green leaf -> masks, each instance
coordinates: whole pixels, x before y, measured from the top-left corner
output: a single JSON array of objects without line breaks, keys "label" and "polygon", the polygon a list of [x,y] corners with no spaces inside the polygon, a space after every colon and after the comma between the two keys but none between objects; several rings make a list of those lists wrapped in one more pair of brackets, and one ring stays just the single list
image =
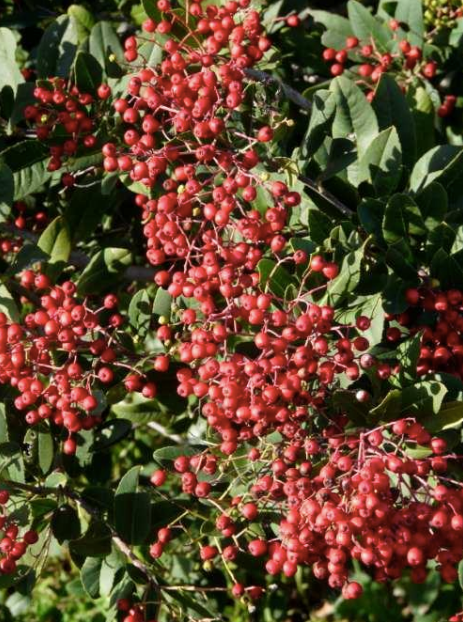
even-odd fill
[{"label": "green leaf", "polygon": [[4,284],[0,284],[0,311],[6,314],[10,321],[16,322],[20,322],[20,314],[17,306],[12,295],[10,293],[7,288]]},{"label": "green leaf", "polygon": [[396,128],[401,144],[403,161],[405,166],[411,169],[416,160],[416,136],[415,132],[414,119],[406,100],[405,96],[394,78],[388,74],[384,73],[379,81],[372,104],[377,117],[380,130],[384,130],[392,126]]},{"label": "green leaf", "polygon": [[396,8],[395,17],[398,21],[407,25],[406,39],[410,42],[411,45],[422,47],[425,31],[425,27],[423,15],[423,4],[422,0],[397,0],[397,4]]},{"label": "green leaf", "polygon": [[69,16],[73,18],[77,30],[79,43],[80,42],[84,41],[88,36],[94,24],[94,19],[92,15],[85,7],[81,5],[74,4],[68,7],[67,12]]},{"label": "green leaf", "polygon": [[54,536],[58,541],[61,544],[66,541],[74,540],[80,537],[81,530],[80,521],[76,509],[72,506],[68,504],[63,504],[54,511],[51,521],[51,529]]},{"label": "green leaf", "polygon": [[387,49],[391,38],[391,34],[387,27],[376,18],[372,14],[367,8],[355,0],[349,0],[347,7],[349,19],[353,33],[360,41],[367,43],[372,39],[379,48],[383,50]]},{"label": "green leaf", "polygon": [[17,443],[12,442],[0,443],[0,480],[4,470],[8,474],[8,478],[15,482],[24,483],[25,481],[25,468],[21,448]]},{"label": "green leaf", "polygon": [[343,76],[333,79],[330,88],[336,98],[336,110],[332,128],[333,138],[351,138],[352,133],[355,137],[359,154],[361,157],[378,133],[378,124],[372,107],[361,90],[354,82]]},{"label": "green leaf", "polygon": [[260,278],[261,285],[265,291],[270,291],[277,296],[284,299],[288,286],[294,283],[293,279],[286,269],[278,265],[275,261],[268,259],[263,259],[258,262],[257,268]]},{"label": "green leaf", "polygon": [[162,15],[161,11],[157,7],[156,0],[142,0],[142,5],[146,15],[152,19],[157,23],[162,19]]},{"label": "green leaf", "polygon": [[366,424],[368,417],[368,409],[366,405],[359,402],[352,391],[344,390],[336,390],[333,396],[333,406],[339,411],[344,414],[356,425],[362,426]]},{"label": "green leaf", "polygon": [[58,76],[59,77],[68,78],[77,49],[78,39],[78,33],[74,18],[65,15],[61,15],[52,22],[45,31],[39,44],[37,52],[37,69],[39,77],[46,78]]},{"label": "green leaf", "polygon": [[377,243],[384,244],[382,228],[382,224],[386,207],[385,202],[375,199],[369,198],[367,199],[363,199],[358,208],[358,215],[362,226],[368,234],[375,236]]},{"label": "green leaf", "polygon": [[172,297],[166,289],[165,291],[162,287],[157,289],[153,305],[152,311],[155,315],[162,316],[169,318],[171,313]]},{"label": "green leaf", "polygon": [[95,95],[103,80],[103,69],[97,60],[90,54],[81,51],[77,54],[74,65],[74,68],[76,84],[81,91]]},{"label": "green leaf", "polygon": [[427,231],[433,230],[443,222],[448,209],[448,197],[445,189],[439,182],[432,182],[416,195],[416,201],[420,209],[421,214],[424,221],[424,225]]},{"label": "green leaf", "polygon": [[0,221],[4,221],[10,213],[14,197],[14,177],[12,171],[5,163],[0,160]]},{"label": "green leaf", "polygon": [[326,11],[316,10],[311,10],[310,15],[315,21],[322,24],[326,29],[322,36],[322,42],[325,47],[332,47],[336,49],[341,49],[345,47],[347,38],[352,35],[352,27],[347,19],[335,13]]},{"label": "green leaf", "polygon": [[95,440],[91,447],[91,451],[96,452],[100,452],[105,450],[117,443],[121,440],[129,435],[132,431],[132,425],[130,421],[121,418],[119,419],[114,419],[107,421],[101,426],[95,434]]},{"label": "green leaf", "polygon": [[100,574],[103,561],[101,559],[97,558],[88,557],[85,561],[81,569],[81,578],[82,584],[86,592],[92,599],[96,599],[99,595],[100,587]]},{"label": "green leaf", "polygon": [[[146,423],[155,418],[155,416],[159,414],[160,408],[157,400],[145,398],[141,395],[136,393],[133,393],[126,396],[124,400],[118,402],[112,405],[111,411],[117,416],[138,423]],[[126,392],[124,389],[124,395]]]},{"label": "green leaf", "polygon": [[7,442],[9,441],[8,422],[6,413],[6,409],[5,405],[0,403],[0,444]]},{"label": "green leaf", "polygon": [[23,83],[24,79],[20,71],[18,63],[16,61],[16,47],[17,49],[16,39],[12,31],[6,28],[2,27],[0,29],[0,90],[2,90],[4,86],[10,86],[15,94],[19,84]]},{"label": "green leaf", "polygon": [[388,266],[391,267],[395,274],[406,280],[413,281],[417,279],[417,268],[412,264],[413,256],[409,246],[404,239],[402,239],[389,246],[386,252],[385,259]]},{"label": "green leaf", "polygon": [[434,126],[435,110],[433,102],[429,94],[423,84],[417,80],[408,87],[406,97],[408,103],[414,119],[415,131],[417,146],[417,155],[420,156],[425,153],[433,147],[435,143],[435,130]]},{"label": "green leaf", "polygon": [[69,547],[72,554],[81,557],[106,557],[111,551],[111,532],[109,528],[104,522],[94,519],[91,523],[85,534],[79,539],[70,542]]},{"label": "green leaf", "polygon": [[420,158],[413,169],[410,181],[411,189],[416,192],[423,189],[431,183],[437,181],[448,191],[450,185],[463,175],[463,149],[459,147],[451,145],[441,145],[433,149]]},{"label": "green leaf", "polygon": [[137,292],[130,301],[128,312],[130,323],[136,330],[140,337],[146,336],[150,326],[153,305],[149,295],[146,289],[142,289]]},{"label": "green leaf", "polygon": [[401,413],[405,416],[413,415],[421,418],[426,415],[437,414],[441,407],[444,398],[447,392],[445,385],[439,382],[430,380],[425,380],[403,389],[401,396]]},{"label": "green leaf", "polygon": [[431,433],[439,433],[451,429],[461,429],[463,421],[463,402],[457,401],[445,403],[438,413],[426,419],[422,422]]},{"label": "green leaf", "polygon": [[410,284],[393,274],[389,276],[389,278],[383,292],[384,309],[387,313],[398,314],[404,312],[409,306],[406,300],[405,293],[410,286]]},{"label": "green leaf", "polygon": [[407,226],[404,218],[403,207],[405,200],[403,197],[406,195],[394,195],[387,204],[384,214],[382,228],[384,238],[390,245],[402,239],[407,238]]},{"label": "green leaf", "polygon": [[402,384],[410,383],[416,379],[416,373],[417,363],[420,355],[421,343],[421,332],[412,337],[408,337],[404,342],[400,344],[397,350],[397,356],[400,367],[399,372],[399,379]]},{"label": "green leaf", "polygon": [[121,480],[117,488],[115,498],[114,505],[115,527],[120,537],[129,544],[143,544],[150,533],[150,517],[151,509],[149,493],[139,492],[139,476],[141,467],[136,466],[129,470]]},{"label": "green leaf", "polygon": [[89,42],[89,53],[98,61],[100,65],[105,71],[108,77],[113,78],[119,78],[122,72],[119,63],[125,63],[123,50],[118,37],[111,24],[105,21],[100,21],[91,30]]},{"label": "green leaf", "polygon": [[0,156],[5,164],[10,168],[13,173],[14,183],[14,200],[20,200],[31,194],[41,187],[44,183],[50,179],[51,173],[47,171],[48,152],[44,145],[37,140],[25,140],[10,147],[1,152]]},{"label": "green leaf", "polygon": [[126,268],[131,264],[132,258],[130,251],[124,248],[107,248],[98,252],[92,259],[82,273],[77,283],[78,290],[81,295],[85,295],[100,292],[102,288],[106,291],[114,286],[118,282]]},{"label": "green leaf", "polygon": [[351,252],[346,255],[343,260],[339,275],[333,280],[329,282],[327,290],[327,298],[330,304],[335,305],[339,304],[342,298],[353,291],[360,281],[361,267],[364,252],[363,248]]},{"label": "green leaf", "polygon": [[373,140],[360,159],[357,179],[358,183],[369,182],[373,185],[377,195],[390,194],[394,191],[400,181],[401,175],[402,157],[400,140],[397,131],[394,127],[391,127],[379,133]]},{"label": "green leaf", "polygon": [[50,223],[41,235],[37,243],[38,247],[49,256],[48,263],[53,264],[62,262],[65,263],[68,261],[71,251],[70,231],[67,223],[62,216],[58,216]]},{"label": "green leaf", "polygon": [[320,245],[329,237],[333,227],[333,221],[323,212],[317,208],[309,208],[307,211],[307,217],[308,231],[310,239]]},{"label": "green leaf", "polygon": [[65,213],[65,216],[69,226],[73,240],[80,242],[86,241],[94,232],[101,223],[103,216],[107,210],[114,206],[115,199],[110,193],[106,195],[103,191],[102,184],[88,188],[75,188]]},{"label": "green leaf", "polygon": [[38,430],[38,463],[42,473],[47,474],[52,466],[54,458],[54,447],[53,438],[49,430]]},{"label": "green leaf", "polygon": [[325,90],[320,90],[315,94],[313,99],[309,125],[301,146],[301,153],[302,157],[309,157],[317,151],[325,139],[334,117],[336,100],[335,96],[332,92]]}]

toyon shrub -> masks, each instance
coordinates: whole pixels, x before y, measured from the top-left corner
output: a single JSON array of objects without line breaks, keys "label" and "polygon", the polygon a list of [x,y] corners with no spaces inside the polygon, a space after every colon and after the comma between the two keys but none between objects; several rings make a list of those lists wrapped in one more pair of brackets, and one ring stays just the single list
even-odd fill
[{"label": "toyon shrub", "polygon": [[5,66],[0,75],[0,609],[1,620],[115,620],[126,622],[289,620],[342,620],[461,621],[463,574],[463,180],[461,50],[463,12],[460,4],[399,0],[373,8],[351,0],[345,10],[308,8],[300,2],[143,0],[142,4],[116,1],[51,8],[58,16],[13,3],[0,16],[0,49]]}]

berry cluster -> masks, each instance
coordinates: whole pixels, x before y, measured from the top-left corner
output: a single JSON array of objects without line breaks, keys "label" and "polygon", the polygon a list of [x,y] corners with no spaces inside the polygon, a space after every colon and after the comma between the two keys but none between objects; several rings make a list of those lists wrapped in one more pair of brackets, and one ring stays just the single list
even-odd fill
[{"label": "berry cluster", "polygon": [[386,335],[387,339],[393,343],[398,341],[406,335],[413,336],[421,333],[421,347],[417,367],[417,375],[425,375],[434,371],[444,371],[463,379],[463,294],[458,289],[443,291],[426,288],[421,289],[409,289],[405,294],[410,307],[403,313],[397,316],[389,316],[389,325]]},{"label": "berry cluster", "polygon": [[[10,385],[20,391],[13,403],[16,409],[24,414],[25,420],[30,426],[46,420],[67,431],[68,435],[62,450],[68,455],[76,452],[76,435],[80,430],[91,429],[101,422],[97,390],[112,384],[117,374],[126,374],[125,368],[132,362],[118,341],[118,334],[125,320],[117,310],[118,299],[115,295],[110,294],[105,297],[101,308],[93,310],[76,296],[76,285],[68,280],[60,286],[51,287],[47,275],[26,271],[21,274],[21,286],[40,295],[40,303],[34,311],[27,314],[23,323],[9,322],[5,314],[0,313],[0,383]],[[125,377],[125,386],[128,392],[139,391],[147,397],[154,397],[157,389],[152,382],[147,382],[141,374],[131,373]]]},{"label": "berry cluster", "polygon": [[[430,81],[437,76],[438,68],[438,62],[424,58],[424,50],[418,46],[413,46],[405,39],[398,41],[398,53],[392,53],[379,50],[373,42],[361,42],[356,36],[351,36],[346,39],[345,48],[338,50],[331,48],[326,48],[323,52],[323,59],[330,64],[330,73],[334,76],[340,76],[348,69],[358,76],[358,83],[367,89],[367,97],[371,102],[375,93],[374,89],[382,74],[388,72],[393,72],[396,76],[403,89],[406,89],[411,77],[416,74]],[[452,95],[447,95],[438,110],[439,117],[449,116],[455,107],[456,97]],[[389,27],[394,33],[401,25],[395,20],[390,20]]]},{"label": "berry cluster", "polygon": [[[346,420],[341,417],[318,435],[284,442],[277,446],[268,445],[261,451],[254,447],[247,453],[257,479],[246,489],[241,485],[241,494],[229,498],[213,489],[224,481],[217,469],[217,458],[210,450],[192,457],[180,456],[174,462],[174,477],[180,477],[183,492],[210,501],[210,511],[216,513],[215,525],[218,535],[210,536],[214,543],[202,542],[199,553],[204,563],[220,559],[226,564],[235,561],[239,555],[247,554],[265,561],[265,570],[270,575],[294,576],[299,565],[311,566],[316,578],[327,581],[331,587],[341,589],[345,598],[357,598],[362,594],[361,586],[348,580],[350,560],[355,559],[372,570],[377,581],[399,578],[405,570],[410,570],[413,582],[422,583],[427,577],[426,562],[436,560],[443,581],[453,582],[457,576],[456,566],[462,557],[461,547],[463,535],[463,488],[448,476],[449,464],[455,459],[442,438],[432,438],[421,425],[412,419],[405,419],[368,431],[349,433],[344,428]],[[150,551],[153,558],[159,559],[172,538],[181,538],[182,531],[174,526],[160,529]],[[151,479],[153,486],[163,486],[169,476],[165,470],[156,470]],[[413,459],[409,452],[417,445],[429,448],[429,458]],[[234,578],[233,595],[242,596],[246,589]],[[272,533],[267,517],[270,510],[273,523],[279,514],[278,531]],[[265,536],[258,536],[257,525],[264,528]]]},{"label": "berry cluster", "polygon": [[[24,114],[25,119],[31,123],[35,129],[37,139],[48,144],[51,158],[48,167],[49,171],[58,171],[67,159],[75,157],[80,149],[87,151],[95,148],[97,144],[97,139],[95,131],[101,104],[111,96],[111,88],[103,83],[98,89],[96,98],[89,93],[81,92],[76,85],[71,85],[61,78],[52,78],[46,83],[35,87],[34,96],[38,103],[25,107]],[[74,177],[69,173],[64,173],[62,181],[65,186],[74,186]]]},{"label": "berry cluster", "polygon": [[122,598],[117,601],[117,611],[121,614],[120,621],[123,622],[157,622],[154,620],[146,620],[143,604],[138,603],[134,603],[127,598]]},{"label": "berry cluster", "polygon": [[29,546],[35,544],[38,540],[38,534],[34,531],[30,530],[20,535],[19,527],[8,515],[5,511],[5,508],[8,503],[10,496],[9,492],[4,489],[0,489],[0,507],[2,511],[0,515],[0,574],[13,574],[16,570],[17,561],[25,554]]}]

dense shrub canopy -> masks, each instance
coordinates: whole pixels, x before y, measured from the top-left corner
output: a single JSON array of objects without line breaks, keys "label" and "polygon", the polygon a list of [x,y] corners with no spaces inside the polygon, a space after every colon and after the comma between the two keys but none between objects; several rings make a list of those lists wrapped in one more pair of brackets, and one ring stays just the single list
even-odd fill
[{"label": "dense shrub canopy", "polygon": [[166,622],[347,620],[461,622],[463,574],[463,208],[462,73],[463,7],[460,2],[401,0],[321,6],[296,0],[122,0],[60,5],[5,1],[0,20],[0,620]]}]

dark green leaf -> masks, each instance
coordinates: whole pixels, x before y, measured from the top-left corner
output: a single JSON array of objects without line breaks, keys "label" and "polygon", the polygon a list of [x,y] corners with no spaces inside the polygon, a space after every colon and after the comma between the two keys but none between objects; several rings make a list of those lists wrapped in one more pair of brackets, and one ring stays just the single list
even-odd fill
[{"label": "dark green leaf", "polygon": [[378,120],[380,130],[386,129],[392,126],[396,128],[400,140],[404,165],[411,169],[416,159],[416,139],[414,123],[414,119],[403,93],[396,81],[393,77],[386,73],[381,76],[380,81],[376,89],[375,97],[372,104]]},{"label": "dark green leaf", "polygon": [[107,290],[114,286],[114,284],[118,282],[126,268],[130,265],[132,259],[130,251],[124,248],[107,248],[97,253],[83,271],[77,283],[79,294],[84,295],[100,292],[102,287]]},{"label": "dark green leaf", "polygon": [[80,557],[106,557],[111,551],[111,532],[108,526],[100,520],[92,520],[91,524],[84,535],[80,538],[71,542],[69,546],[71,553]]},{"label": "dark green leaf", "polygon": [[97,60],[90,54],[83,52],[79,52],[76,57],[74,67],[76,84],[81,91],[95,95],[99,86],[101,85],[103,78],[103,69]]},{"label": "dark green leaf", "polygon": [[332,128],[333,138],[351,138],[352,133],[355,136],[359,154],[361,157],[372,141],[378,133],[378,124],[372,107],[361,90],[354,82],[343,76],[333,80],[329,89],[334,93],[336,101],[336,110]]},{"label": "dark green leaf", "polygon": [[143,544],[150,533],[150,515],[151,509],[149,493],[139,492],[139,479],[140,467],[133,467],[122,478],[116,491],[114,506],[115,526],[120,537],[126,542],[130,544]]},{"label": "dark green leaf", "polygon": [[395,127],[391,127],[381,132],[374,138],[369,146],[365,151],[359,162],[359,168],[357,177],[358,183],[367,182],[372,183],[377,195],[390,195],[395,189],[400,181],[401,175],[402,157],[400,141]]},{"label": "dark green leaf", "polygon": [[81,569],[81,580],[85,590],[92,599],[96,599],[99,595],[100,587],[100,575],[102,563],[102,560],[98,558],[88,557],[85,561]]},{"label": "dark green leaf", "polygon": [[81,531],[80,521],[76,509],[67,503],[57,508],[53,514],[51,525],[52,533],[59,543],[79,538]]},{"label": "dark green leaf", "polygon": [[46,78],[58,76],[68,78],[73,63],[77,48],[78,40],[78,34],[74,18],[69,16],[61,15],[50,24],[43,35],[37,50],[37,69],[39,77]]}]

